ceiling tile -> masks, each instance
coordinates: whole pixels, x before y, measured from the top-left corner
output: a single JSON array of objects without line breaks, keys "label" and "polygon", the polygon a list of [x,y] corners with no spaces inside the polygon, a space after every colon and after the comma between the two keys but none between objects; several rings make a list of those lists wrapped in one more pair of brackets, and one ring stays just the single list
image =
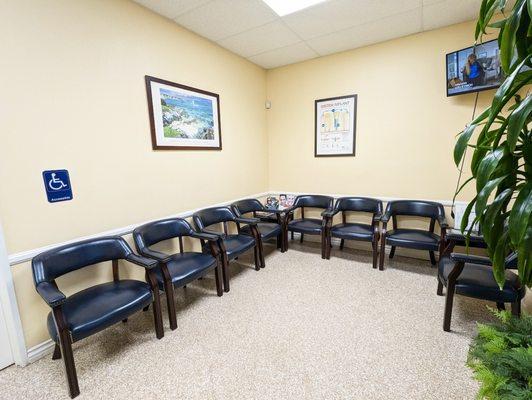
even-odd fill
[{"label": "ceiling tile", "polygon": [[318,55],[309,47],[303,42],[299,43],[274,50],[250,57],[249,60],[267,69],[273,68],[317,57]]},{"label": "ceiling tile", "polygon": [[184,13],[193,9],[201,6],[213,0],[133,0],[137,3],[156,12],[157,13],[174,20],[178,16]]},{"label": "ceiling tile", "polygon": [[375,43],[419,32],[421,31],[421,9],[419,8],[407,12],[382,19],[317,38],[306,41],[320,56],[326,55]]},{"label": "ceiling tile", "polygon": [[423,7],[423,29],[426,30],[434,29],[458,23],[472,20],[478,17],[480,6],[482,0],[445,0],[434,4],[428,4]]},{"label": "ceiling tile", "polygon": [[278,18],[276,14],[261,0],[213,0],[213,1],[184,14],[175,19],[177,23],[205,37],[215,41],[231,36],[262,25],[272,21]]},{"label": "ceiling tile", "polygon": [[217,42],[222,46],[242,56],[247,57],[255,55],[302,41],[280,20],[267,24],[230,37]]},{"label": "ceiling tile", "polygon": [[363,24],[389,16],[417,8],[421,8],[422,0],[359,0],[355,1],[351,0],[330,0],[297,13],[291,14],[283,18],[287,25],[296,32],[299,36],[305,40],[321,36],[351,27]]}]

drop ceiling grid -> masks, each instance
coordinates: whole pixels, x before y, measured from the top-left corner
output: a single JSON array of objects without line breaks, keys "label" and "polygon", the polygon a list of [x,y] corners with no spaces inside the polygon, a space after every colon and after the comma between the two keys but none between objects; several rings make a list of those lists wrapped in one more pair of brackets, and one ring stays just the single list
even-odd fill
[{"label": "drop ceiling grid", "polygon": [[281,66],[376,43],[420,32],[474,19],[480,6],[481,0],[329,0],[295,13],[280,17],[261,0],[133,0],[136,2],[174,21],[178,24],[267,69]]}]

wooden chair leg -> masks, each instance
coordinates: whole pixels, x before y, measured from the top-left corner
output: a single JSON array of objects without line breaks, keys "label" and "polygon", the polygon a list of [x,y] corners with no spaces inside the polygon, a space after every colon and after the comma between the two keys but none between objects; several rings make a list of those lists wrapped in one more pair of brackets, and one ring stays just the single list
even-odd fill
[{"label": "wooden chair leg", "polygon": [[452,313],[453,302],[455,289],[455,284],[450,282],[449,282],[447,287],[447,291],[446,295],[444,315],[443,328],[444,331],[449,332],[450,330],[451,319]]},{"label": "wooden chair leg", "polygon": [[167,309],[170,326],[170,330],[175,330],[177,327],[176,311],[174,295],[174,288],[172,282],[165,279],[164,286],[167,302]]},{"label": "wooden chair leg", "polygon": [[276,238],[276,247],[277,249],[281,249],[282,252],[282,241],[281,234],[279,234]]},{"label": "wooden chair leg", "polygon": [[295,232],[291,231],[291,240],[294,240],[294,233]]},{"label": "wooden chair leg", "polygon": [[64,364],[65,371],[70,397],[74,398],[80,394],[80,393],[75,364],[73,356],[71,336],[65,325],[64,319],[61,307],[55,307],[52,311],[60,348],[61,354]]},{"label": "wooden chair leg", "polygon": [[435,256],[434,251],[429,251],[430,260],[432,265],[435,266],[436,264],[436,260]]},{"label": "wooden chair leg", "polygon": [[519,318],[521,315],[521,300],[517,300],[516,302],[512,303],[511,304],[511,312],[514,316]]},{"label": "wooden chair leg", "polygon": [[266,264],[265,265],[264,250],[262,241],[263,240],[259,238],[259,242],[258,246],[261,268],[265,268]]},{"label": "wooden chair leg", "polygon": [[320,237],[321,251],[321,258],[324,259],[326,258],[326,252],[327,242],[325,232],[322,230]]},{"label": "wooden chair leg", "polygon": [[395,254],[396,246],[391,246],[390,255],[389,253],[389,258],[391,259],[393,258]]},{"label": "wooden chair leg", "polygon": [[260,270],[261,266],[260,256],[258,247],[256,244],[254,247],[254,256],[255,270],[258,271]]},{"label": "wooden chair leg", "polygon": [[152,305],[154,317],[154,322],[156,334],[157,339],[161,339],[164,335],[164,331],[162,319],[162,315],[160,297],[159,289],[158,285],[157,280],[153,271],[146,271],[146,279],[149,283],[151,287],[153,294],[153,300]]},{"label": "wooden chair leg", "polygon": [[502,302],[497,302],[496,305],[498,311],[502,311],[506,309],[505,304]]},{"label": "wooden chair leg", "polygon": [[378,254],[378,244],[376,240],[373,240],[372,243],[372,249],[373,263],[372,265],[375,270],[377,268]]},{"label": "wooden chair leg", "polygon": [[215,275],[215,280],[216,284],[217,294],[220,298],[223,294],[222,275],[222,268],[219,262],[217,264],[214,271]]},{"label": "wooden chair leg", "polygon": [[229,262],[226,253],[222,253],[222,275],[224,287],[224,290],[226,293],[230,291],[229,276],[229,265],[228,267]]},{"label": "wooden chair leg", "polygon": [[304,235],[303,233],[299,234],[301,235],[300,238],[300,243],[303,243]]},{"label": "wooden chair leg", "polygon": [[145,312],[149,310],[149,305],[145,307],[143,309],[144,313]]},{"label": "wooden chair leg", "polygon": [[52,360],[54,360],[61,359],[61,351],[60,346],[57,342],[54,347],[54,351],[52,356]]},{"label": "wooden chair leg", "polygon": [[126,318],[122,320],[122,323],[127,323],[128,321],[128,319]]},{"label": "wooden chair leg", "polygon": [[340,246],[340,250],[343,250],[344,246],[344,239],[341,239]]},{"label": "wooden chair leg", "polygon": [[439,296],[443,296],[443,285],[439,279],[438,278],[437,294]]},{"label": "wooden chair leg", "polygon": [[379,263],[379,270],[384,270],[384,265],[385,251],[385,247],[386,239],[383,237],[381,240],[380,258]]},{"label": "wooden chair leg", "polygon": [[328,236],[327,235],[326,250],[326,259],[330,259],[331,254],[332,242],[332,238],[330,232]]}]

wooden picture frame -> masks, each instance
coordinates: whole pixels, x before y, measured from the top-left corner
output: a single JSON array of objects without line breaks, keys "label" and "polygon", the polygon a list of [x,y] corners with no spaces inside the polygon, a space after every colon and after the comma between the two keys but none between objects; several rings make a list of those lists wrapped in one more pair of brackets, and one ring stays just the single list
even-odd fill
[{"label": "wooden picture frame", "polygon": [[152,143],[153,150],[222,150],[221,126],[219,95],[207,91],[146,75],[145,80],[147,95]]},{"label": "wooden picture frame", "polygon": [[315,136],[314,157],[320,157],[355,156],[356,144],[356,125],[357,103],[357,94],[335,97],[315,100]]}]

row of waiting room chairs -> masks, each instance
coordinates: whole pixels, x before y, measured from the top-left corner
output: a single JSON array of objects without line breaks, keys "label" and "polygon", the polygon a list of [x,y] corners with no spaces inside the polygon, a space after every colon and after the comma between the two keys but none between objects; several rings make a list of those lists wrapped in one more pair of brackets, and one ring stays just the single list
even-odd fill
[{"label": "row of waiting room chairs", "polygon": [[[283,210],[268,210],[258,199],[248,199],[236,202],[229,207],[215,207],[196,212],[193,216],[194,228],[185,219],[173,218],[150,222],[132,231],[138,256],[122,237],[106,237],[70,244],[42,253],[33,259],[32,266],[36,290],[52,309],[48,317],[48,329],[55,344],[53,359],[63,358],[71,398],[80,394],[71,344],[121,321],[126,322],[128,317],[152,305],[156,338],[164,337],[159,291],[165,291],[171,330],[177,329],[174,290],[214,272],[218,297],[230,290],[228,263],[253,248],[255,270],[266,267],[262,242],[274,238],[281,252],[288,251],[288,232],[298,232],[303,240],[304,235],[321,235],[322,258],[330,259],[332,238],[340,239],[342,249],[345,240],[360,240],[372,243],[373,267],[377,268],[378,243],[381,243],[379,268],[383,270],[385,245],[391,245],[390,258],[398,246],[429,251],[432,263],[435,263],[434,251],[440,251],[440,264],[438,294],[442,294],[443,286],[451,293],[450,308],[454,293],[470,295],[456,279],[456,271],[444,266],[441,257],[446,242],[445,231],[447,227],[443,206],[437,203],[424,201],[390,201],[383,213],[383,203],[376,199],[357,197],[334,198],[326,196],[305,195],[296,197],[293,206]],[[56,279],[65,274],[87,266],[111,260],[113,272],[113,282],[96,285],[67,297],[57,288]],[[144,268],[146,281],[120,279],[118,260],[124,260]],[[425,217],[431,221],[427,230],[399,228],[397,218],[401,216]],[[169,254],[154,250],[154,245],[172,239],[179,239],[179,253]],[[201,241],[202,252],[184,251],[183,237]],[[348,222],[349,212],[370,213],[370,223]],[[305,208],[322,209],[321,218],[310,218],[305,215]],[[333,217],[341,213],[342,222],[333,226]],[[441,228],[441,236],[434,233],[436,221]],[[391,219],[394,229],[387,231],[387,224]],[[446,301],[445,318],[451,320]],[[236,224],[236,231],[230,229],[229,224]],[[515,300],[509,294],[504,300]],[[223,230],[215,230],[221,223]],[[296,211],[301,215],[295,219]]]}]

